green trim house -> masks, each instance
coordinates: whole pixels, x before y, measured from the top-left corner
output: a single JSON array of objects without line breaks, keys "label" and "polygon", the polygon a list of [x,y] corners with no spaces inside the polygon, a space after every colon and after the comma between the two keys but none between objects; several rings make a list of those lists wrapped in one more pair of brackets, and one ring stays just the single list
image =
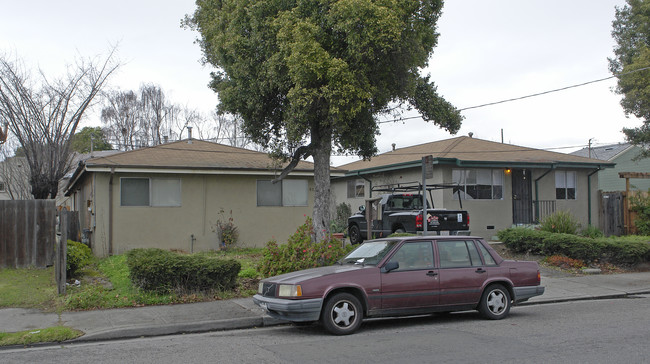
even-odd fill
[{"label": "green trim house", "polygon": [[[626,191],[626,184],[625,179],[619,176],[619,172],[650,172],[650,158],[634,160],[641,152],[641,148],[627,143],[616,144],[582,149],[570,154],[585,157],[589,157],[606,161],[616,164],[615,168],[602,170],[598,172],[598,187],[602,192]],[[650,179],[630,179],[631,185],[631,189],[635,190],[648,191],[650,188]]]},{"label": "green trim house", "polygon": [[345,176],[332,179],[332,189],[336,203],[347,202],[356,210],[368,198],[372,197],[372,186],[422,181],[422,157],[432,155],[433,177],[426,179],[427,184],[456,184],[456,188],[434,191],[434,208],[459,209],[459,196],[463,207],[470,215],[470,227],[472,234],[490,239],[500,230],[511,226],[532,224],[555,211],[563,210],[571,212],[584,226],[591,225],[598,226],[598,171],[614,167],[614,163],[595,159],[461,136],[460,137],[393,150],[370,159],[354,162],[338,167],[346,171]]}]

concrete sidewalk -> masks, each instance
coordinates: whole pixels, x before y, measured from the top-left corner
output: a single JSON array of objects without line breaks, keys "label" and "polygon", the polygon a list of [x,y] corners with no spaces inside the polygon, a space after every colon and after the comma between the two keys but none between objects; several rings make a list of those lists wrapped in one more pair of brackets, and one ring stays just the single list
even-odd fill
[{"label": "concrete sidewalk", "polygon": [[[57,325],[63,325],[84,331],[85,335],[73,341],[87,341],[212,331],[248,328],[274,325],[286,323],[271,318],[252,302],[252,298],[246,298],[199,303],[74,312],[64,312],[60,316],[54,313],[45,313],[35,310],[11,308],[7,309],[0,309],[0,332],[14,332],[28,330],[36,330]],[[528,305],[591,299],[620,298],[632,295],[650,293],[650,272],[606,275],[573,276],[549,273],[542,275],[542,284],[545,288],[545,293],[521,304]]]}]

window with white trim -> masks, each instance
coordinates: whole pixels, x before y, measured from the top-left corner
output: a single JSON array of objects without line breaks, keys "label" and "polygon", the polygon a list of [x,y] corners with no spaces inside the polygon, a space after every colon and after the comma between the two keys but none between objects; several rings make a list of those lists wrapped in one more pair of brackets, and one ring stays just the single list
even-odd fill
[{"label": "window with white trim", "polygon": [[460,194],[461,198],[465,200],[482,199],[488,199],[499,200],[503,199],[503,193],[504,175],[502,169],[452,169],[452,183],[459,185],[453,189],[454,199],[458,199],[458,191]]},{"label": "window with white trim", "polygon": [[308,206],[308,181],[299,179],[285,179],[274,184],[271,180],[257,180],[257,206]]},{"label": "window with white trim", "polygon": [[347,185],[347,197],[350,198],[361,198],[365,197],[365,181],[362,179],[356,179],[354,180],[348,180]]},{"label": "window with white trim", "polygon": [[555,171],[556,197],[556,199],[561,200],[576,200],[576,171]]},{"label": "window with white trim", "polygon": [[120,196],[120,202],[121,206],[141,206],[164,207],[176,207],[181,206],[181,181],[177,178],[148,178],[122,177],[120,180],[121,187]]}]

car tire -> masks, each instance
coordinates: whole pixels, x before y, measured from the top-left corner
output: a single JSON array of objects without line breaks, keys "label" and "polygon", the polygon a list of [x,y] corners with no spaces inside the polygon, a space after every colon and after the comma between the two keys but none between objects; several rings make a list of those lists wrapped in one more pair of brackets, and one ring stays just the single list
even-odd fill
[{"label": "car tire", "polygon": [[495,284],[487,287],[483,293],[479,305],[478,310],[483,317],[488,319],[497,320],[507,317],[511,306],[511,300],[509,292],[505,287],[499,284]]},{"label": "car tire", "polygon": [[363,318],[363,311],[361,303],[354,295],[347,293],[338,293],[328,299],[321,314],[321,321],[325,329],[329,332],[335,335],[346,335],[354,333],[361,325]]},{"label": "car tire", "polygon": [[349,235],[351,244],[359,244],[363,242],[363,238],[361,236],[360,230],[358,226],[356,225],[351,225],[349,228]]}]

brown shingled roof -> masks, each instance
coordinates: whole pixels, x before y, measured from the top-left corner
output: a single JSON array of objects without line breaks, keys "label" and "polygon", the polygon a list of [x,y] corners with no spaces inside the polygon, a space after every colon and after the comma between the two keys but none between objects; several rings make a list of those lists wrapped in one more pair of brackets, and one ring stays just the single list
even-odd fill
[{"label": "brown shingled roof", "polygon": [[358,161],[343,165],[338,167],[350,171],[374,168],[418,161],[425,155],[431,155],[435,158],[442,159],[456,159],[464,161],[507,163],[556,163],[603,164],[601,160],[513,145],[460,136],[459,137],[397,149],[374,157],[368,161]]},{"label": "brown shingled roof", "polygon": [[[151,147],[134,150],[103,157],[95,158],[86,161],[87,167],[98,167],[105,166],[109,167],[174,168],[215,169],[277,169],[278,167],[273,165],[272,159],[265,153],[225,145],[212,142],[197,140],[191,140],[191,144],[186,140]],[[313,171],[313,162],[300,161],[295,170]]]}]

